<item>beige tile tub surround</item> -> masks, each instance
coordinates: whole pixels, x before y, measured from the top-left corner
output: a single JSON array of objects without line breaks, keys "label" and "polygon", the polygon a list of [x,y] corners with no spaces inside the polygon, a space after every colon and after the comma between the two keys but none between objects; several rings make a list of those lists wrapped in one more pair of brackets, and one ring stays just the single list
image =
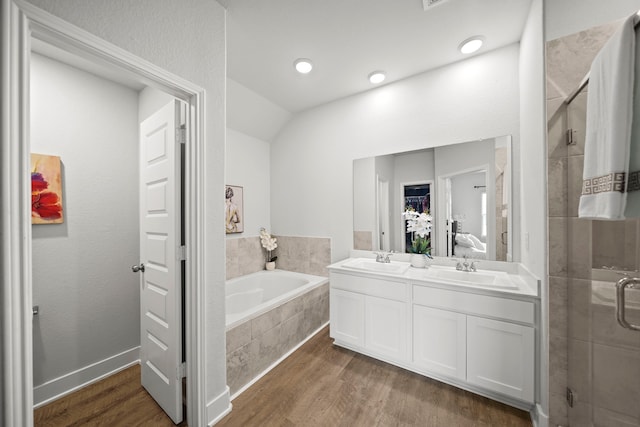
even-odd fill
[{"label": "beige tile tub surround", "polygon": [[[284,270],[328,277],[327,267],[331,262],[330,238],[287,236],[275,236],[277,240],[278,247],[273,254],[278,257],[276,263],[276,268]],[[260,237],[226,238],[226,280],[260,271],[265,269],[266,253],[260,243]]]},{"label": "beige tile tub surround", "polygon": [[232,395],[265,371],[270,366],[292,349],[302,342],[321,326],[329,321],[329,284],[327,283],[266,313],[235,327],[227,332],[227,381]]},{"label": "beige tile tub surround", "polygon": [[[237,326],[227,332],[226,337],[227,361],[227,380],[232,394],[238,391],[289,351],[298,345],[329,320],[329,287],[327,283],[272,310]],[[286,236],[276,236],[278,245],[274,254],[278,257],[276,264],[278,269],[328,277],[326,266],[331,263],[330,238]],[[227,280],[260,271],[265,269],[265,252],[260,243],[260,238],[256,237],[230,238],[226,240],[226,256]]]},{"label": "beige tile tub surround", "polygon": [[[640,221],[609,222],[584,220],[577,218],[584,160],[584,134],[588,85],[574,100],[569,107],[563,104],[564,99],[572,92],[587,73],[595,56],[620,25],[622,20],[547,42],[548,183],[549,274],[550,408],[550,425],[586,426],[590,425],[627,426],[640,424],[639,396],[633,381],[640,381],[640,362],[630,349],[637,343],[640,347],[640,339],[627,334],[616,324],[613,305],[601,303],[602,293],[597,282],[592,281],[592,267],[613,266],[633,270],[638,266],[638,248],[640,240]],[[564,390],[568,386],[575,392],[575,403],[571,409],[566,403]],[[566,146],[566,132],[568,128],[574,129],[573,137],[576,145]],[[623,367],[632,365],[633,372],[622,373]],[[611,289],[612,283],[603,283]]]},{"label": "beige tile tub surround", "polygon": [[373,231],[353,231],[354,250],[366,250],[370,251],[373,250]]},{"label": "beige tile tub surround", "polygon": [[278,249],[276,249],[277,261],[277,268],[286,270],[328,277],[328,272],[327,267],[331,262],[330,238],[312,237],[284,236],[277,236],[278,240]]}]

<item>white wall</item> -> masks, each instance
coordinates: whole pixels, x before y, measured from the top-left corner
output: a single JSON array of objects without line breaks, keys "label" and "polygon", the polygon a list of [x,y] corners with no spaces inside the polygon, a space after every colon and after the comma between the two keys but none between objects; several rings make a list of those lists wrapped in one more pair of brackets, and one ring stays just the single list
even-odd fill
[{"label": "white wall", "polygon": [[272,141],[285,123],[292,117],[291,113],[254,92],[237,82],[227,77],[227,127],[263,141]]},{"label": "white wall", "polygon": [[[269,143],[233,130],[228,129],[227,134],[225,176],[225,183],[228,185],[243,186],[243,201],[244,211],[241,218],[244,223],[244,233],[226,235],[226,238],[233,238],[258,236],[261,227],[271,230],[270,213],[270,147]],[[220,197],[221,207],[224,199],[221,192]]]},{"label": "white wall", "polygon": [[[131,273],[130,266],[139,260],[138,143],[138,96],[136,91],[45,57],[33,54],[31,65],[31,152],[60,156],[63,167],[64,224],[33,225],[33,302],[40,306],[40,313],[34,320],[34,387],[72,372],[139,346],[139,277]],[[36,399],[47,396],[36,391]]]},{"label": "white wall", "polygon": [[599,25],[624,18],[640,10],[640,0],[617,0],[613,1],[591,0],[545,0],[545,13],[544,20],[546,40],[552,40],[590,28]]},{"label": "white wall", "polygon": [[[520,201],[521,232],[522,240],[520,246],[522,263],[534,274],[543,281],[541,297],[540,351],[539,355],[540,369],[539,425],[544,426],[548,425],[548,379],[548,307],[549,297],[545,285],[547,273],[547,225],[546,182],[547,178],[546,159],[545,67],[544,60],[543,0],[533,0],[521,41],[520,68],[520,92],[521,170],[521,186]],[[514,194],[514,203],[518,200]],[[576,14],[581,9],[577,7]]]},{"label": "white wall", "polygon": [[518,69],[519,47],[515,44],[361,94],[318,107],[298,114],[287,124],[272,144],[271,171],[271,215],[274,234],[330,237],[332,242],[332,260],[338,260],[347,257],[352,246],[353,217],[352,202],[352,159],[402,151],[406,151],[509,134],[514,135],[514,153],[517,157],[519,126],[519,102]]},{"label": "white wall", "polygon": [[220,196],[224,188],[225,90],[226,80],[225,37],[225,11],[218,2],[207,0],[190,0],[188,8],[181,2],[166,0],[110,0],[28,0],[33,4],[107,41],[204,88],[206,92],[205,106],[206,148],[203,159],[205,172],[204,188],[209,196],[205,201],[205,229],[200,231],[205,238],[204,249],[206,260],[205,283],[200,283],[206,303],[206,323],[203,331],[208,340],[204,345],[203,359],[207,365],[204,379],[211,420],[228,408],[228,397],[226,393],[225,321],[224,314],[225,251],[224,242],[224,211],[221,207]]},{"label": "white wall", "polygon": [[139,92],[138,103],[138,120],[140,124],[146,119],[173,100],[176,99],[168,94],[149,87],[146,87]]}]

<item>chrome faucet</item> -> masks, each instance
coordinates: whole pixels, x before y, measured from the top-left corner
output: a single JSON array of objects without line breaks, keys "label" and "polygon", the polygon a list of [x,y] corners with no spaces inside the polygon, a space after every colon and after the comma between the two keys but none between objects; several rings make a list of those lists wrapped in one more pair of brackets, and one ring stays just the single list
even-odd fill
[{"label": "chrome faucet", "polygon": [[468,256],[467,255],[463,255],[463,257],[464,261],[457,260],[456,266],[456,270],[461,271],[472,272],[476,272],[477,270],[477,265],[478,261],[473,261],[469,262],[468,260]]},{"label": "chrome faucet", "polygon": [[393,251],[389,252],[381,251],[383,252],[375,252],[376,256],[376,262],[385,263],[390,263],[390,257],[393,253]]}]

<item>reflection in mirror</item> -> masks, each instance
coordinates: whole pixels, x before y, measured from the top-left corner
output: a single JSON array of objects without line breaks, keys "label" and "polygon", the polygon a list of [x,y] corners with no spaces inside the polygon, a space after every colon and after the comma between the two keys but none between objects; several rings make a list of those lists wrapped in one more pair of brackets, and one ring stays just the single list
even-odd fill
[{"label": "reflection in mirror", "polygon": [[446,255],[460,257],[465,256],[477,259],[487,259],[487,235],[488,231],[487,222],[487,169],[481,169],[452,175],[445,178],[445,193],[446,215],[448,228],[447,233],[451,238],[446,240],[447,250]]},{"label": "reflection in mirror", "polygon": [[511,261],[511,160],[510,135],[470,142],[354,160],[353,166],[354,192],[354,249],[407,252],[412,238],[406,232],[406,225],[401,214],[408,205],[429,210],[435,221],[431,236],[432,254],[440,256],[461,256],[465,254],[475,258]]}]

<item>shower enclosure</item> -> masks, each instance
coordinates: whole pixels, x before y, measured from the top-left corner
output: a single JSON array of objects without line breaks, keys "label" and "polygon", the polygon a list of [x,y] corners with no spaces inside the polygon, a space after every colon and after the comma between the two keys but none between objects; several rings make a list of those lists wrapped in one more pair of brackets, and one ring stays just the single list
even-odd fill
[{"label": "shower enclosure", "polygon": [[616,284],[622,277],[639,277],[640,261],[640,219],[619,221],[592,221],[578,218],[578,205],[581,192],[588,85],[578,90],[596,54],[620,25],[620,21],[547,42],[548,191],[549,257],[549,338],[550,356],[549,377],[550,425],[589,426],[640,426],[640,331],[623,327],[616,318],[623,312],[627,323],[640,325],[640,285],[626,291],[624,305],[617,303]]}]

